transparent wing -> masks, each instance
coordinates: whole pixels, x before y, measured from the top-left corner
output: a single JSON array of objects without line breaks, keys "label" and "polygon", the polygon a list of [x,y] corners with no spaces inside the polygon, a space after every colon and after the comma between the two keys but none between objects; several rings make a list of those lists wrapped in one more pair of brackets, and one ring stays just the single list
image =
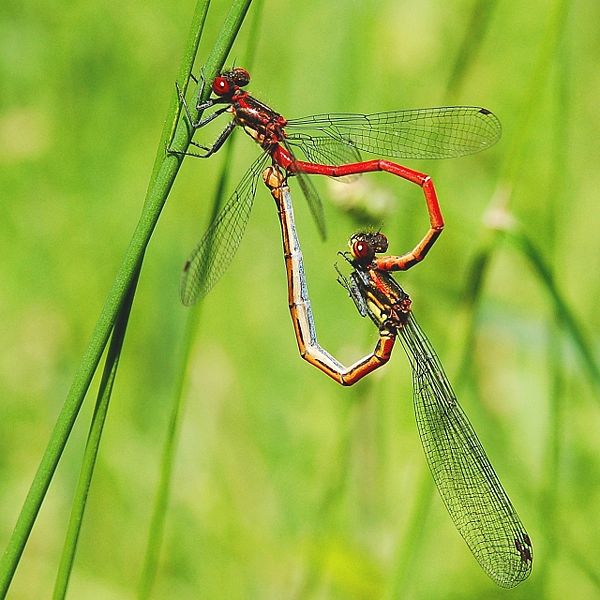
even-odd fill
[{"label": "transparent wing", "polygon": [[[326,239],[326,227],[323,206],[319,195],[307,175],[303,173],[298,169],[293,174],[297,179],[299,184],[308,203],[309,209],[318,229],[320,235],[322,239]],[[283,143],[290,156],[295,159],[294,152],[286,140]]]},{"label": "transparent wing", "polygon": [[497,117],[485,108],[466,106],[458,106],[407,110],[367,114],[323,114],[287,121],[286,130],[290,139],[298,142],[305,153],[309,144],[306,138],[312,135],[306,132],[313,131],[316,138],[328,137],[337,142],[374,154],[399,158],[424,158],[435,159],[457,157],[479,152],[497,142],[501,134],[501,126]]},{"label": "transparent wing", "polygon": [[[347,291],[350,298],[354,303],[361,317],[365,317],[369,314],[364,295],[361,291],[360,287],[357,283],[355,273],[351,274],[350,278],[346,277],[341,271],[336,263],[334,267],[337,272],[337,282]],[[343,253],[338,253],[343,256]]]},{"label": "transparent wing", "polygon": [[191,305],[206,295],[225,272],[234,256],[241,242],[252,208],[257,186],[257,180],[268,158],[267,154],[261,154],[246,173],[229,199],[223,207],[185,263],[180,284],[180,297],[184,305]]},{"label": "transparent wing", "polygon": [[339,165],[355,163],[361,161],[361,156],[359,150],[345,141],[325,136],[314,136],[301,132],[292,132],[285,141],[291,146],[298,147],[306,157],[309,162],[320,164],[333,165]]},{"label": "transparent wing", "polygon": [[455,525],[481,566],[498,585],[511,588],[529,576],[532,564],[532,546],[528,535],[500,482],[471,424],[459,404],[435,352],[411,314],[407,324],[398,331],[413,368],[414,404],[416,419],[425,454],[436,485]]}]

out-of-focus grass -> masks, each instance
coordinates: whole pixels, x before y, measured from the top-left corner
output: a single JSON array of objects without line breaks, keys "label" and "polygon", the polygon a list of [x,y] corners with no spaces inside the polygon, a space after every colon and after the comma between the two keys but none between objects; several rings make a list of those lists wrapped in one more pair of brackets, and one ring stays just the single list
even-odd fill
[{"label": "out-of-focus grass", "polygon": [[[378,598],[393,590],[409,531],[410,510],[425,468],[410,405],[410,372],[400,352],[387,368],[353,390],[339,388],[298,358],[289,320],[278,227],[270,197],[260,189],[247,235],[231,268],[203,305],[203,329],[195,345],[156,597],[287,598],[308,589],[313,598]],[[0,357],[0,540],[7,540],[71,379],[127,243],[146,184],[193,4],[74,5],[67,11],[53,3],[8,4],[0,24],[0,182],[3,200],[0,233],[4,351]],[[487,273],[473,340],[477,390],[467,380],[457,391],[533,539],[536,553],[532,578],[510,594],[516,598],[598,595],[593,566],[582,565],[581,556],[597,556],[598,403],[572,345],[562,336],[561,361],[547,362],[547,330],[555,315],[544,290],[517,252],[497,252]],[[131,597],[139,576],[186,314],[177,297],[181,263],[205,228],[210,195],[198,193],[197,180],[218,175],[221,156],[205,161],[186,161],[147,254],[70,587],[73,598]],[[318,4],[267,1],[251,90],[288,117],[327,111],[371,111],[441,104],[474,3],[375,2]],[[556,282],[598,356],[600,255],[593,225],[598,221],[597,114],[600,80],[595,63],[600,6],[589,3],[574,6],[566,17],[563,46],[570,60],[566,100],[569,128],[560,174],[560,201],[552,202],[556,189],[555,133],[564,112],[555,108],[561,51],[538,93],[526,148],[515,170],[512,211],[551,264]],[[502,143],[482,155],[441,163],[410,163],[435,177],[448,228],[424,264],[402,278],[421,322],[446,365],[457,365],[463,330],[457,314],[469,262],[486,230],[481,218],[497,182],[498,170],[517,135],[535,56],[544,40],[547,3],[535,2],[520,8],[498,2],[452,102],[485,105],[499,114],[505,129]],[[332,264],[355,225],[328,202],[329,189],[323,186],[330,240],[321,245],[299,193],[296,209],[321,343],[348,361],[371,346],[375,334],[337,287]],[[459,539],[437,496],[433,496],[402,598],[501,597]],[[15,598],[46,598],[54,581],[92,404],[85,407],[27,547],[12,588]],[[384,224],[395,252],[410,246],[426,225],[419,192],[383,176],[367,176],[368,185],[391,189],[399,209]],[[540,511],[540,496],[548,490],[544,468],[551,426],[548,392],[558,369],[561,376],[561,426],[553,511]],[[240,138],[231,173],[241,175],[258,149],[248,140]],[[228,3],[215,2],[208,27],[218,28]]]},{"label": "out-of-focus grass", "polygon": [[[164,535],[165,525],[169,508],[170,495],[173,482],[173,471],[176,459],[181,425],[184,414],[185,391],[190,372],[193,343],[199,331],[200,317],[199,308],[190,311],[183,338],[180,361],[171,402],[171,413],[166,433],[160,464],[160,471],[149,529],[148,540],[144,554],[144,560],[138,590],[138,598],[142,600],[151,597],[154,583],[156,579]],[[209,221],[215,221],[226,199],[227,186],[230,176],[232,156],[235,148],[233,135],[223,152],[224,157],[219,178],[215,187]],[[248,45],[245,64],[247,69],[251,70],[260,33],[263,0],[254,2],[252,19],[248,36]],[[201,276],[206,277],[209,273],[205,273]]]},{"label": "out-of-focus grass", "polygon": [[[37,516],[93,378],[112,331],[113,337],[98,393],[100,410],[95,410],[83,462],[82,472],[75,494],[67,536],[60,563],[54,598],[64,597],[89,488],[96,461],[97,449],[103,430],[104,418],[112,390],[131,307],[145,252],[182,162],[181,153],[186,151],[190,142],[190,131],[184,122],[178,120],[179,104],[176,96],[171,103],[156,154],[155,162],[140,216],[74,378],[20,512],[15,527],[0,561],[0,592],[4,597],[10,585]],[[204,64],[204,75],[212,80],[222,69],[251,0],[234,0],[218,36]],[[210,1],[199,0],[195,9],[190,33],[178,73],[178,80],[185,80],[177,89],[187,89],[187,81],[193,66]],[[199,100],[208,99],[210,88],[203,88]],[[195,118],[201,117],[197,109]]]}]

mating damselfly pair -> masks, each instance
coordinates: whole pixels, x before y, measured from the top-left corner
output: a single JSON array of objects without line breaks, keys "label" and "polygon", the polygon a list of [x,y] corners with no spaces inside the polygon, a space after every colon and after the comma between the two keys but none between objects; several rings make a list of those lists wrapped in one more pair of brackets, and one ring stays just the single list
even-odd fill
[{"label": "mating damselfly pair", "polygon": [[[424,258],[440,234],[444,224],[431,177],[387,160],[361,160],[361,151],[406,158],[449,158],[477,152],[493,144],[501,136],[498,119],[487,109],[465,106],[410,110],[371,114],[323,114],[289,121],[242,89],[251,81],[246,70],[238,68],[220,74],[212,83],[213,98],[196,104],[198,112],[218,105],[212,114],[194,122],[182,96],[188,123],[195,131],[227,111],[234,117],[211,147],[191,142],[205,152],[189,154],[205,158],[218,151],[237,125],[241,127],[265,150],[246,173],[186,263],[181,286],[182,301],[188,305],[207,294],[226,269],[240,243],[251,209],[261,173],[276,202],[281,226],[288,285],[288,299],[297,342],[303,358],[343,385],[351,385],[389,361],[396,339],[400,339],[413,370],[413,404],[420,437],[433,478],[454,523],[481,566],[495,582],[504,587],[514,587],[530,574],[532,562],[532,544],[466,415],[459,404],[435,351],[413,316],[411,300],[390,273],[408,269]],[[288,176],[298,180],[321,232],[325,231],[321,202],[307,175],[344,176],[383,170],[421,186],[429,212],[430,227],[420,243],[409,253],[398,256],[376,256],[387,251],[387,238],[380,232],[354,234],[344,255],[352,270],[348,276],[338,272],[338,281],[344,286],[362,316],[369,316],[380,332],[374,351],[347,368],[318,344],[301,251],[294,220]],[[308,160],[297,159],[293,149],[299,149]]]}]

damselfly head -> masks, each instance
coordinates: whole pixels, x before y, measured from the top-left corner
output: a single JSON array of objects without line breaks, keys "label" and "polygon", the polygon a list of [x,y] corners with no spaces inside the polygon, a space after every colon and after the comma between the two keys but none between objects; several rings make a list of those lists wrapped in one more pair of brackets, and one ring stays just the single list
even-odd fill
[{"label": "damselfly head", "polygon": [[381,253],[386,251],[388,247],[388,241],[386,236],[380,232],[358,232],[351,237],[349,241],[350,251],[354,260],[361,264],[369,264],[374,258],[376,253]]},{"label": "damselfly head", "polygon": [[212,85],[212,91],[218,96],[225,96],[233,94],[238,88],[246,86],[250,81],[250,76],[247,70],[240,67],[236,67],[229,71],[225,71],[215,78]]}]

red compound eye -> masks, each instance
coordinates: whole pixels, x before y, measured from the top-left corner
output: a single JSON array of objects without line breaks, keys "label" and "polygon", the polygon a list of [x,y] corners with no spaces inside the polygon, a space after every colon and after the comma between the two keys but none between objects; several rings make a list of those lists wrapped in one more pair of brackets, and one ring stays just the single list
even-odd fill
[{"label": "red compound eye", "polygon": [[230,81],[226,78],[222,76],[217,76],[214,80],[212,85],[212,89],[215,94],[219,96],[223,96],[229,94],[232,90],[232,86]]},{"label": "red compound eye", "polygon": [[371,259],[374,255],[373,250],[369,244],[362,240],[356,240],[352,245],[352,253],[355,258],[359,260]]}]

